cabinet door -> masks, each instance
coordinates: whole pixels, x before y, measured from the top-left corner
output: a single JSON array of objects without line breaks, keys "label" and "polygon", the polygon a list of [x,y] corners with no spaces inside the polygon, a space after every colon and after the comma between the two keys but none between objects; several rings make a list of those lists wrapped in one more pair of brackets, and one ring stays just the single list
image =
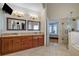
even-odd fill
[{"label": "cabinet door", "polygon": [[7,39],[2,39],[2,54],[4,54],[8,53],[9,49],[8,51],[9,45],[9,43]]},{"label": "cabinet door", "polygon": [[40,35],[42,36],[39,36],[39,46],[43,46],[44,44],[44,36]]},{"label": "cabinet door", "polygon": [[27,36],[26,39],[26,44],[24,44],[28,47],[26,48],[32,48],[32,36]]},{"label": "cabinet door", "polygon": [[21,49],[21,42],[20,44],[21,40],[19,37],[15,37],[13,40],[13,51],[17,51]]},{"label": "cabinet door", "polygon": [[9,48],[8,46],[9,53],[13,52],[13,39],[11,37],[9,40],[8,38]]},{"label": "cabinet door", "polygon": [[21,37],[22,41],[21,39],[22,45],[22,49],[25,49],[32,48],[32,36],[25,36]]},{"label": "cabinet door", "polygon": [[39,40],[38,36],[33,36],[33,47],[37,47],[38,45],[38,38]]},{"label": "cabinet door", "polygon": [[1,44],[2,46],[1,41],[1,37],[0,40],[0,56],[1,54]]},{"label": "cabinet door", "polygon": [[21,43],[22,49],[27,49],[28,44],[27,46],[27,40],[24,38],[22,38]]},{"label": "cabinet door", "polygon": [[12,52],[12,48],[13,42],[11,38],[3,38],[2,41],[2,54],[6,54]]}]

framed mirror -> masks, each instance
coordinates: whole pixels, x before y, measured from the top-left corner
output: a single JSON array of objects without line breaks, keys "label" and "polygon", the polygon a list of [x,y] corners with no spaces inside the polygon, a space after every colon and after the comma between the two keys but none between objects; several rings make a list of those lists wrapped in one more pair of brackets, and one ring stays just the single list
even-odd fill
[{"label": "framed mirror", "polygon": [[40,22],[38,21],[28,21],[27,24],[27,30],[30,31],[40,31]]},{"label": "framed mirror", "polygon": [[26,30],[26,20],[22,19],[11,18],[7,18],[7,30]]}]

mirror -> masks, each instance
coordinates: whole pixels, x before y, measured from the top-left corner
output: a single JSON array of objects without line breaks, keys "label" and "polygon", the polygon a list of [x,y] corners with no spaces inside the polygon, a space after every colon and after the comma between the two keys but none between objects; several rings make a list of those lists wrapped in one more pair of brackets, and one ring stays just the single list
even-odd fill
[{"label": "mirror", "polygon": [[7,30],[26,30],[26,20],[22,19],[11,18],[7,18]]},{"label": "mirror", "polygon": [[27,30],[32,31],[40,31],[40,22],[38,21],[28,21],[27,24]]}]

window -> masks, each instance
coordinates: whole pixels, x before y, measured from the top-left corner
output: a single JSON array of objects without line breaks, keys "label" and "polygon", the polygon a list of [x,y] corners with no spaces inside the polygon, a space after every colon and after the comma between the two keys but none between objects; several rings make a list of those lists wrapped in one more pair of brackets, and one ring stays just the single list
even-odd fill
[{"label": "window", "polygon": [[52,26],[50,24],[49,29],[50,34],[52,31]]},{"label": "window", "polygon": [[53,35],[57,35],[58,33],[58,27],[57,23],[50,23],[49,26],[49,33]]}]

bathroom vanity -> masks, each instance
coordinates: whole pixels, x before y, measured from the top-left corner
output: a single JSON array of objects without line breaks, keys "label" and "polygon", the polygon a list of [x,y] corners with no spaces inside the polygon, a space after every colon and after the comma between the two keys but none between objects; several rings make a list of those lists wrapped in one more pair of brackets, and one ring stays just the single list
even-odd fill
[{"label": "bathroom vanity", "polygon": [[36,47],[43,46],[44,44],[44,35],[42,34],[34,34],[30,35],[32,34],[28,35],[24,34],[25,35],[20,34],[18,35],[4,35],[0,37],[0,55],[4,55],[10,53],[19,51],[28,49]]}]

